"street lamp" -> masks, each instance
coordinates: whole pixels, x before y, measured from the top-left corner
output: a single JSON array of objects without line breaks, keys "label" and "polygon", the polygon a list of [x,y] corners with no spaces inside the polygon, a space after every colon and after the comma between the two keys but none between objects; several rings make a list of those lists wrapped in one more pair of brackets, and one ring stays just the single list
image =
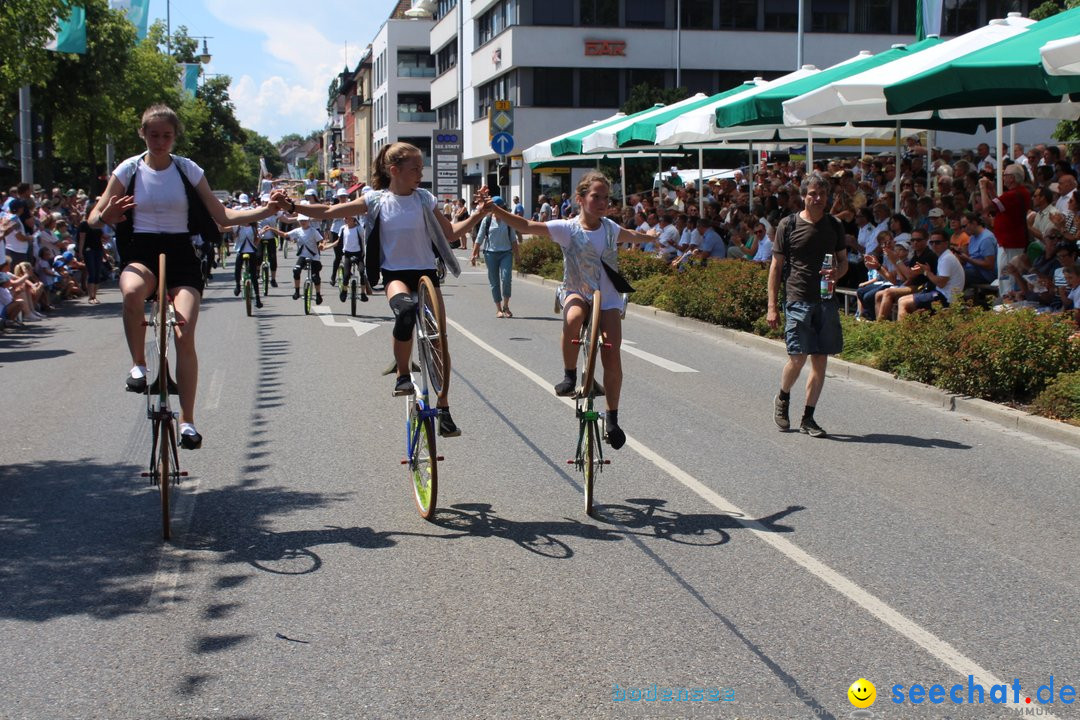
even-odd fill
[{"label": "street lamp", "polygon": [[202,51],[198,56],[199,61],[203,64],[210,64],[212,57],[208,49],[207,42],[208,39],[213,39],[213,36],[188,36],[195,40],[202,39],[203,41]]}]

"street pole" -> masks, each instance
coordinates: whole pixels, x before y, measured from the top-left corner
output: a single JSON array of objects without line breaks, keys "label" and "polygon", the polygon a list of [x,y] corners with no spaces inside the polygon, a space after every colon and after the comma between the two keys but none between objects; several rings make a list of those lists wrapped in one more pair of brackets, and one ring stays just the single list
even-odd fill
[{"label": "street pole", "polygon": [[797,49],[797,60],[795,69],[798,70],[803,66],[804,50],[805,26],[804,20],[805,0],[797,0],[798,4],[798,10]]},{"label": "street pole", "polygon": [[681,0],[677,0],[676,15],[676,79],[675,83],[676,87],[681,87]]},{"label": "street pole", "polygon": [[171,4],[170,0],[166,0],[167,18],[166,17],[167,29],[167,51],[169,56],[171,56]]},{"label": "street pole", "polygon": [[29,85],[23,85],[19,91],[19,114],[21,182],[33,184],[32,122],[31,109],[31,94]]}]

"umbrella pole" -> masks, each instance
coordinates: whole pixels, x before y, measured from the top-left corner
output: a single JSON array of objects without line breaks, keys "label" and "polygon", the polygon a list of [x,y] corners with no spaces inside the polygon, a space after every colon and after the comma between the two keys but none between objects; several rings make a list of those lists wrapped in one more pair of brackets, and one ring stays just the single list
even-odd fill
[{"label": "umbrella pole", "polygon": [[622,190],[622,204],[625,209],[627,202],[626,174],[625,172],[625,156],[620,156],[620,179]]},{"label": "umbrella pole", "polygon": [[814,154],[813,135],[812,130],[808,128],[807,131],[807,173],[809,174],[813,172]]},{"label": "umbrella pole", "polygon": [[995,106],[996,138],[997,148],[994,154],[997,161],[996,181],[996,194],[1001,196],[1003,189],[1003,175],[1002,171],[1003,165],[1003,159],[1001,149],[1003,135],[1002,126],[1002,106]]},{"label": "umbrella pole", "polygon": [[699,148],[699,163],[698,167],[699,173],[697,186],[698,194],[699,217],[704,217],[703,212],[704,181],[703,178],[703,148]]},{"label": "umbrella pole", "polygon": [[750,196],[750,205],[752,208],[752,199],[754,187],[753,158],[753,146],[752,141],[748,141],[748,166],[749,182],[748,184]]},{"label": "umbrella pole", "polygon": [[934,170],[933,165],[933,149],[936,132],[932,130],[927,130],[927,139],[926,143],[927,155],[924,164],[930,177],[929,177],[931,197],[936,196],[938,187],[937,174]]},{"label": "umbrella pole", "polygon": [[901,122],[897,119],[895,138],[895,161],[894,184],[893,195],[894,193],[894,213],[900,213],[900,197],[901,175],[901,132],[902,134]]}]

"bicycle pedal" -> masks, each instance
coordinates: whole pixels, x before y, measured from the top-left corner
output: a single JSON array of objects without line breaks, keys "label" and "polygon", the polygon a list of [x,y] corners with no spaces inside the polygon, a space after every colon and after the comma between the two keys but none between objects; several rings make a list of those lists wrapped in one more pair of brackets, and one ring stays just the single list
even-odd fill
[{"label": "bicycle pedal", "polygon": [[410,462],[409,461],[408,459],[402,459],[399,464],[406,465]]},{"label": "bicycle pedal", "polygon": [[602,464],[606,465],[610,465],[610,460],[605,459],[605,460],[602,461]]},{"label": "bicycle pedal", "polygon": [[582,341],[579,339],[577,339],[576,338],[571,340],[572,345],[581,345]]},{"label": "bicycle pedal", "polygon": [[180,477],[188,477],[188,471],[180,471],[179,474]]},{"label": "bicycle pedal", "polygon": [[610,349],[613,346],[609,343],[605,342],[600,344],[601,347]]},{"label": "bicycle pedal", "polygon": [[152,476],[151,473],[147,472],[143,471],[145,472],[140,472],[140,477],[146,478]]},{"label": "bicycle pedal", "polygon": [[444,456],[440,455],[437,455],[436,458],[440,462],[444,460]]}]

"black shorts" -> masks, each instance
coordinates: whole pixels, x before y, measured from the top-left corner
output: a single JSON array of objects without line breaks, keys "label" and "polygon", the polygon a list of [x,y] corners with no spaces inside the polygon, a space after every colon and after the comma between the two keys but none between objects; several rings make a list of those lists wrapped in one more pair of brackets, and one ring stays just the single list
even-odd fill
[{"label": "black shorts", "polygon": [[390,270],[380,269],[384,287],[389,285],[392,281],[400,281],[406,284],[410,292],[414,293],[418,291],[420,278],[425,276],[430,278],[435,288],[441,287],[437,274],[436,269],[426,269]]},{"label": "black shorts", "polygon": [[121,244],[118,248],[123,266],[134,264],[142,265],[156,277],[159,265],[158,258],[163,252],[166,257],[166,279],[168,288],[187,287],[193,288],[201,295],[204,288],[201,266],[201,256],[192,243],[190,234],[135,233],[128,243]]}]

